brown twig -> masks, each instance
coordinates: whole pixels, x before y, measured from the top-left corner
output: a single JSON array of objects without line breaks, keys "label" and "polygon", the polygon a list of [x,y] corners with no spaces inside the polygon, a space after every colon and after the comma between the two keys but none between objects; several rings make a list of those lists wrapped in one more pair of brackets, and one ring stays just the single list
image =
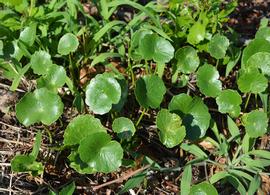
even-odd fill
[{"label": "brown twig", "polygon": [[125,175],[124,176],[114,180],[107,182],[97,186],[94,186],[93,189],[95,191],[106,186],[116,183],[121,183],[125,180],[126,180],[131,177],[151,167],[151,165],[147,165],[143,167],[132,172]]}]

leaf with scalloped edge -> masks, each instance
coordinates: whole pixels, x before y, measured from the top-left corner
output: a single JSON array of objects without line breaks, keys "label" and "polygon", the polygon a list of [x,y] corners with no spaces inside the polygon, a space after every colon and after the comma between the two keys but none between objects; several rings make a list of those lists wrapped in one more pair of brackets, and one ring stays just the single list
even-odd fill
[{"label": "leaf with scalloped edge", "polygon": [[49,125],[56,121],[61,115],[63,111],[64,106],[59,96],[53,92],[50,91],[45,88],[40,88],[42,89],[37,89],[33,92],[30,92],[25,95],[19,102],[16,106],[16,115],[19,121],[26,126],[28,126],[38,122],[41,122],[46,125]]},{"label": "leaf with scalloped edge", "polygon": [[227,90],[223,90],[220,94],[216,99],[217,104],[218,106],[218,110],[222,113],[229,113],[232,117],[236,117],[239,116],[241,109],[240,104],[241,106],[242,100],[242,99],[238,92],[234,90],[228,89]]},{"label": "leaf with scalloped edge", "polygon": [[121,87],[117,80],[110,74],[106,73],[102,73],[104,74],[99,74],[94,77],[86,87],[86,103],[89,107],[91,111],[92,111],[96,114],[98,114],[102,115],[109,112],[111,109],[113,104],[117,104],[120,100],[121,96]]},{"label": "leaf with scalloped edge", "polygon": [[217,34],[213,36],[209,43],[208,47],[208,51],[212,57],[214,57],[216,59],[221,59],[225,57],[226,53],[227,50],[230,44],[230,43],[227,37],[224,36],[219,34]]}]

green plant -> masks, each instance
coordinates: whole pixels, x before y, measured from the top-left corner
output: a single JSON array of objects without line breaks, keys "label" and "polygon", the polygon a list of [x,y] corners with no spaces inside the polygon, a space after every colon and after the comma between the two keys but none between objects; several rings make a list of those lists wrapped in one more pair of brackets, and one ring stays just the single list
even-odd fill
[{"label": "green plant", "polygon": [[[270,55],[269,28],[263,21],[254,39],[242,50],[236,47],[230,33],[221,28],[223,23],[236,6],[236,1],[232,1],[224,7],[221,0],[187,1],[170,1],[167,8],[152,2],[144,6],[129,0],[93,1],[98,11],[98,17],[94,17],[85,12],[79,0],[66,1],[62,0],[39,4],[40,2],[23,0],[1,2],[4,10],[0,12],[0,67],[3,71],[3,75],[12,82],[10,89],[15,90],[20,86],[27,92],[16,105],[16,115],[20,123],[27,127],[31,125],[40,124],[46,129],[50,125],[59,123],[64,133],[62,146],[50,149],[60,151],[61,155],[65,155],[67,164],[78,173],[83,174],[108,173],[116,171],[129,160],[142,164],[147,164],[143,170],[131,178],[120,192],[122,193],[141,184],[145,179],[149,170],[163,171],[168,169],[161,167],[147,157],[141,158],[141,154],[135,149],[140,141],[137,131],[148,126],[154,127],[153,133],[158,135],[160,143],[172,150],[178,148],[183,155],[182,165],[177,165],[176,170],[183,172],[180,186],[182,194],[219,194],[214,186],[218,182],[230,183],[242,194],[254,194],[260,187],[261,175],[270,164],[270,152],[256,148],[256,141],[268,132],[269,104],[268,86],[270,71]],[[18,172],[30,172],[34,175],[43,174],[43,165],[36,161],[41,142],[41,133],[38,134],[31,154],[15,156],[12,162],[12,170]],[[192,166],[213,166],[217,171],[205,176],[206,181],[198,183],[192,182]],[[129,5],[138,11],[130,21],[118,20],[116,10],[123,5]],[[65,126],[66,121],[61,117],[65,108],[71,105],[65,101],[71,99],[73,107],[77,108],[78,114]],[[72,194],[76,183],[72,183],[58,192],[64,194]],[[212,150],[201,149],[202,142],[210,143]],[[51,133],[47,131],[51,142],[53,142]],[[164,17],[170,21],[165,23]],[[236,65],[240,70],[234,69]],[[52,188],[51,193],[56,193]]]}]

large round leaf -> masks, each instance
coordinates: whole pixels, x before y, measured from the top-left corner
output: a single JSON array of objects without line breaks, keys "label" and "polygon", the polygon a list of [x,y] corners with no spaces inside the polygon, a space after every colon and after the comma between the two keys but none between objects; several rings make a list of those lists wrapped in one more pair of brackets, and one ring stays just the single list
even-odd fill
[{"label": "large round leaf", "polygon": [[209,43],[208,47],[208,51],[212,57],[216,58],[217,59],[221,59],[225,57],[226,53],[227,50],[230,44],[228,38],[222,35],[216,34],[218,35],[213,36],[210,42]]},{"label": "large round leaf", "polygon": [[259,38],[260,39],[255,39],[249,43],[247,47],[243,50],[242,60],[241,65],[243,69],[245,65],[246,65],[249,58],[256,53],[261,52],[270,52],[270,42],[265,39]]},{"label": "large round leaf", "polygon": [[49,69],[52,64],[51,58],[50,54],[45,51],[37,51],[31,56],[30,63],[34,73],[40,75],[45,75]]},{"label": "large round leaf", "polygon": [[101,132],[106,132],[106,130],[102,125],[99,119],[98,119],[91,115],[79,115],[72,120],[67,127],[64,134],[64,144],[67,145],[75,145],[80,143],[80,141],[89,135],[94,133]]},{"label": "large round leaf", "polygon": [[240,75],[237,81],[238,86],[241,92],[246,93],[254,93],[256,94],[265,91],[268,85],[268,81],[266,77],[257,70],[259,69],[254,68],[253,69],[247,70],[242,70],[240,73]]},{"label": "large round leaf", "polygon": [[214,97],[218,96],[222,89],[222,85],[220,80],[219,79],[219,74],[215,67],[211,65],[207,64],[204,65],[198,69],[197,74],[197,84],[200,90],[203,94],[207,96]]},{"label": "large round leaf", "polygon": [[215,187],[211,184],[207,182],[203,182],[196,185],[194,185],[191,187],[190,194],[188,195],[218,195],[218,193]]},{"label": "large round leaf", "polygon": [[159,137],[161,141],[166,147],[171,148],[176,146],[182,142],[186,134],[186,131],[184,126],[182,126],[182,121],[180,117],[177,114],[171,113],[167,110],[165,109],[160,109],[162,110],[158,113],[156,121],[157,127],[160,131],[159,133]]},{"label": "large round leaf", "polygon": [[185,126],[186,130],[187,138],[192,139],[190,140],[195,140],[204,136],[206,132],[207,129],[209,128],[210,122],[211,117],[208,111],[208,107],[204,104],[201,98],[197,97],[192,98],[186,94],[180,94],[178,95],[173,97],[170,103],[169,104],[169,110],[172,112],[176,113],[182,118],[184,126]]},{"label": "large round leaf", "polygon": [[119,117],[114,120],[112,126],[113,131],[117,133],[118,137],[122,139],[125,138],[129,138],[133,136],[136,130],[134,125],[133,123],[130,119],[123,117]]},{"label": "large round leaf", "polygon": [[112,104],[117,104],[119,101],[121,97],[121,87],[117,80],[114,77],[107,73],[103,73],[98,75],[90,81],[90,82],[86,88],[86,103],[95,114],[102,114],[100,115],[107,113],[111,110],[112,106]]},{"label": "large round leaf", "polygon": [[243,115],[242,118],[243,123],[245,127],[247,133],[250,137],[255,138],[262,136],[267,132],[268,125],[268,121],[267,114],[264,112],[257,110],[255,110],[251,112]]},{"label": "large round leaf", "polygon": [[45,88],[40,88],[42,89],[37,89],[32,93],[27,93],[19,102],[16,106],[16,115],[19,121],[26,126],[28,126],[37,122],[41,122],[44,124],[49,125],[56,121],[60,116],[62,114],[64,105],[63,104],[60,97],[56,94],[50,91]]},{"label": "large round leaf", "polygon": [[149,107],[154,108],[158,108],[160,105],[166,92],[166,88],[161,78],[160,78],[156,75],[148,75],[141,78],[136,82],[135,95],[137,100],[142,107],[147,108]]},{"label": "large round leaf", "polygon": [[58,44],[58,53],[62,55],[67,55],[72,52],[76,51],[79,45],[79,42],[77,38],[74,34],[70,33],[67,33],[61,37]]},{"label": "large round leaf", "polygon": [[229,113],[232,117],[236,117],[239,116],[241,108],[240,107],[241,102],[242,104],[242,99],[238,92],[234,90],[229,89],[227,90],[222,91],[220,95],[216,98],[216,101],[218,106],[218,110],[222,113]]},{"label": "large round leaf", "polygon": [[37,81],[38,88],[46,87],[48,89],[54,91],[61,87],[65,84],[66,80],[66,73],[65,69],[61,66],[56,65],[52,65],[49,69],[47,73],[47,74],[42,77],[40,77]]},{"label": "large round leaf", "polygon": [[179,71],[183,73],[188,74],[194,72],[196,70],[200,63],[199,56],[198,58],[197,52],[193,47],[189,46],[184,46],[186,47],[181,48],[176,51],[175,57],[177,61],[177,66],[176,64],[178,71]]},{"label": "large round leaf", "polygon": [[270,53],[266,52],[258,52],[253,55],[248,59],[247,64],[245,67],[246,68],[259,68],[263,74],[268,76],[269,78],[270,76]]},{"label": "large round leaf", "polygon": [[123,150],[121,146],[118,142],[114,141],[111,141],[111,139],[109,135],[105,133],[101,132],[99,133],[91,134],[81,141],[78,151],[81,159],[88,164],[88,166],[93,168],[94,169],[98,172],[102,172],[107,173],[114,171],[120,167],[122,162],[123,154]]}]

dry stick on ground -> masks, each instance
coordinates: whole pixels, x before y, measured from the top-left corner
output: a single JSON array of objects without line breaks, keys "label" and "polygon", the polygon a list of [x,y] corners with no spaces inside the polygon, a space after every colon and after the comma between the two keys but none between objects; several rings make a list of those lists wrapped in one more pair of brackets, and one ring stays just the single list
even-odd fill
[{"label": "dry stick on ground", "polygon": [[125,180],[126,180],[131,177],[151,167],[151,165],[147,165],[143,167],[132,172],[125,175],[124,176],[114,180],[107,182],[97,186],[94,186],[93,189],[95,191],[106,186],[116,183],[121,183]]}]

